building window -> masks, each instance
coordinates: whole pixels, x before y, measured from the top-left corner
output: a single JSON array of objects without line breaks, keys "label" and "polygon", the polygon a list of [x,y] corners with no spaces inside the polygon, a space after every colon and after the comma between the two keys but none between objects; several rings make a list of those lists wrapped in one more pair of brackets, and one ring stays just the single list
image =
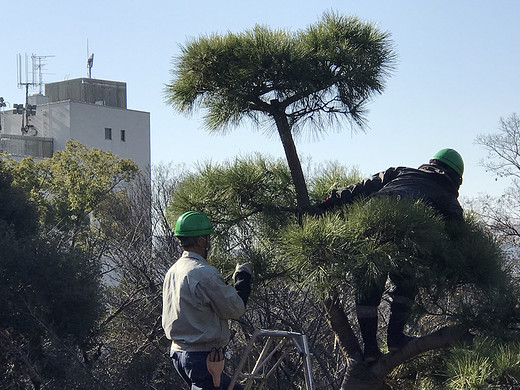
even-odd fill
[{"label": "building window", "polygon": [[124,142],[126,141],[126,132],[125,130],[121,130],[121,141]]},{"label": "building window", "polygon": [[112,129],[110,128],[105,128],[105,140],[112,140]]}]

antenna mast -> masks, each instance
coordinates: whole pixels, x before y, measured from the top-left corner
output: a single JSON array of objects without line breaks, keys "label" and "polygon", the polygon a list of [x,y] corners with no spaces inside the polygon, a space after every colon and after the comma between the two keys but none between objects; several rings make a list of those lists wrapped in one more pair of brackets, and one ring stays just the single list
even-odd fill
[{"label": "antenna mast", "polygon": [[[32,63],[32,78],[29,82],[28,67],[28,57],[25,53],[25,78],[23,77],[22,70],[22,63],[21,54],[18,54],[17,59],[17,82],[18,88],[25,88],[25,109],[22,104],[17,106],[17,113],[22,114],[22,120],[21,129],[23,134],[27,133],[30,128],[35,127],[29,124],[29,117],[36,114],[36,106],[29,105],[29,87],[34,88],[39,85],[39,91],[41,95],[43,91],[42,88],[43,84],[42,75],[42,70],[44,66],[43,60],[49,57],[54,57],[52,56],[37,56],[33,53],[31,57]],[[25,118],[25,124],[23,123]]]},{"label": "antenna mast", "polygon": [[[43,95],[43,91],[42,86],[43,88],[42,70],[46,64],[43,62],[46,58],[53,57],[55,56],[36,56],[34,53],[31,57],[32,61],[33,72],[32,79],[33,85],[38,85],[39,87],[39,93]],[[36,83],[35,79],[37,75],[37,81]]]}]

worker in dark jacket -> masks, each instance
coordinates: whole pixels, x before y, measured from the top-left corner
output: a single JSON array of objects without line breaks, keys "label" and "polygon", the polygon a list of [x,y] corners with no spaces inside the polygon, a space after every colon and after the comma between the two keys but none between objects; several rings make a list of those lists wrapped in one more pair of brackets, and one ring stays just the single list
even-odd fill
[{"label": "worker in dark jacket", "polygon": [[[330,210],[337,206],[351,203],[358,198],[372,196],[391,196],[400,199],[404,198],[423,201],[431,206],[444,216],[448,220],[453,219],[462,220],[463,212],[458,200],[458,191],[461,184],[464,167],[463,161],[459,153],[452,149],[441,149],[427,164],[421,165],[418,169],[405,167],[390,168],[356,184],[351,185],[340,190],[334,190],[328,198],[317,207],[323,210]],[[413,276],[395,272],[389,276],[395,286],[387,335],[387,344],[390,351],[395,351],[407,344],[413,338],[402,333],[410,314],[410,310],[418,290]],[[377,343],[377,312],[384,289],[384,282],[376,284],[367,292],[356,297],[356,310],[359,324],[364,343],[364,357],[367,362],[376,360],[382,354]],[[354,275],[356,279],[364,275]]]}]

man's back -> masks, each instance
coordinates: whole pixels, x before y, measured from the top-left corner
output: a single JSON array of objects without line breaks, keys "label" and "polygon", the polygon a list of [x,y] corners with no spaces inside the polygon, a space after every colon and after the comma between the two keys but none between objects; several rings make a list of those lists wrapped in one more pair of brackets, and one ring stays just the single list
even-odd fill
[{"label": "man's back", "polygon": [[432,165],[423,165],[419,169],[403,167],[395,168],[391,168],[395,177],[383,185],[381,189],[377,191],[376,195],[393,195],[416,200],[422,200],[433,207],[446,218],[462,218],[462,209],[458,201],[458,185],[444,170]]},{"label": "man's back", "polygon": [[418,168],[400,167],[391,167],[360,182],[333,192],[324,202],[320,203],[317,207],[323,210],[329,210],[341,204],[349,204],[358,199],[382,195],[421,200],[433,207],[447,219],[462,219],[463,212],[458,200],[458,193],[459,183],[441,167],[429,164],[425,164]]},{"label": "man's back", "polygon": [[172,266],[166,275],[163,287],[163,327],[168,338],[172,340],[172,349],[195,351],[200,350],[209,350],[213,347],[223,347],[229,340],[229,330],[227,320],[231,318],[239,318],[245,310],[244,304],[233,286],[226,285],[222,277],[216,268],[210,265],[201,257],[191,252],[184,252],[182,257]]}]

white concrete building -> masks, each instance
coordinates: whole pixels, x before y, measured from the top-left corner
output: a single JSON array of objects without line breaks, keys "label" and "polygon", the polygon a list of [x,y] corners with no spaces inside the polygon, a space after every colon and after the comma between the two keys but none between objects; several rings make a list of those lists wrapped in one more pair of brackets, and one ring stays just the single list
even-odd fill
[{"label": "white concrete building", "polygon": [[30,156],[37,158],[51,157],[54,151],[63,150],[68,139],[73,138],[86,146],[109,151],[123,158],[132,158],[144,173],[149,172],[150,162],[150,113],[141,111],[126,109],[126,83],[86,78],[81,78],[45,84],[45,94],[30,95],[26,105],[36,105],[35,115],[17,114],[11,109],[4,109],[0,118],[1,132],[0,150],[6,150],[15,158]]}]

